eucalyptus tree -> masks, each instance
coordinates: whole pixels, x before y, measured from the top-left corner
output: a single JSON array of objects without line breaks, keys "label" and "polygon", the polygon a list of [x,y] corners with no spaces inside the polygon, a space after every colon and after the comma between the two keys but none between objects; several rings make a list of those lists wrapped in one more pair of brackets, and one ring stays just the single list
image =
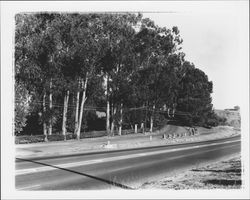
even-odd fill
[{"label": "eucalyptus tree", "polygon": [[[136,25],[140,22],[141,16],[140,14],[109,14],[107,15],[103,15],[103,36],[105,39],[105,53],[100,62],[101,69],[104,75],[105,85],[106,89],[105,93],[106,97],[106,105],[107,109],[106,114],[106,129],[108,134],[113,134],[114,125],[118,111],[118,106],[120,110],[119,131],[121,134],[122,115],[123,101],[122,88],[120,88],[122,81],[128,81],[133,70],[134,55],[133,48],[133,39],[135,35],[135,29]],[[111,131],[110,128],[110,102],[111,104]],[[119,79],[116,78],[119,77]]]},{"label": "eucalyptus tree", "polygon": [[[71,22],[71,29],[70,33],[73,40],[74,49],[71,50],[74,58],[75,67],[79,68],[78,77],[78,84],[79,89],[77,93],[76,108],[76,113],[75,128],[76,126],[75,132],[79,140],[80,134],[83,116],[84,106],[88,97],[87,96],[87,91],[89,82],[94,78],[99,77],[97,73],[99,73],[97,69],[99,61],[99,57],[101,57],[103,48],[103,34],[102,30],[103,26],[102,21],[102,15],[90,14],[76,14],[72,15],[73,20]],[[81,102],[79,101],[81,96]],[[80,92],[82,93],[80,96]]]},{"label": "eucalyptus tree", "polygon": [[27,124],[27,116],[29,115],[30,109],[30,105],[31,97],[28,92],[28,90],[27,90],[22,82],[16,82],[15,85],[15,134],[20,134],[20,133]]},{"label": "eucalyptus tree", "polygon": [[[212,84],[208,80],[205,74],[197,69],[191,64],[185,61],[184,53],[180,52],[182,41],[177,26],[170,29],[158,27],[151,19],[143,19],[142,15],[124,13],[116,14],[55,14],[42,13],[38,14],[17,14],[16,19],[15,52],[15,74],[16,82],[26,88],[28,94],[42,103],[42,113],[43,131],[45,135],[52,134],[52,124],[62,119],[61,129],[64,136],[66,135],[70,103],[74,104],[74,132],[79,140],[86,106],[94,106],[96,102],[105,100],[106,114],[106,128],[108,135],[113,134],[115,126],[119,126],[119,135],[125,120],[132,124],[143,122],[147,125],[149,121],[151,131],[152,131],[155,119],[160,115],[155,111],[166,107],[169,114],[171,109],[174,117],[176,109],[192,114],[188,117],[183,120],[191,119],[192,123],[201,123],[200,119],[205,120],[206,116],[211,116],[211,100]],[[147,107],[146,113],[134,116],[127,107]],[[63,112],[58,115],[56,105],[63,103]],[[25,114],[19,119],[21,126],[25,125]],[[124,112],[129,113],[124,118]],[[17,91],[21,94],[25,90]],[[29,112],[25,109],[24,113]]]},{"label": "eucalyptus tree", "polygon": [[[135,44],[138,57],[137,59],[138,63],[139,69],[135,75],[135,84],[137,89],[136,92],[139,96],[142,106],[147,106],[149,109],[151,117],[150,118],[150,132],[153,128],[153,121],[155,114],[155,109],[163,107],[163,100],[166,101],[166,96],[172,93],[171,87],[175,82],[175,78],[171,75],[174,75],[174,66],[172,66],[168,63],[169,57],[173,55],[178,53],[181,49],[180,44],[181,46],[182,40],[179,34],[178,28],[173,26],[172,30],[170,29],[162,28],[155,25],[153,21],[149,19],[143,19],[139,32],[137,33],[136,40]],[[147,120],[146,118],[145,124],[147,124]]]},{"label": "eucalyptus tree", "polygon": [[213,90],[213,83],[208,80],[208,76],[201,70],[195,67],[191,62],[185,61],[183,64],[182,74],[182,78],[180,80],[180,86],[177,98],[177,109],[185,114],[179,115],[177,113],[177,118],[181,121],[186,125],[205,125],[209,119],[213,115],[211,94]]},{"label": "eucalyptus tree", "polygon": [[52,22],[52,27],[51,32],[52,32],[56,47],[55,54],[55,60],[57,67],[57,75],[59,79],[57,88],[61,94],[59,96],[63,98],[63,105],[62,128],[62,133],[66,140],[67,124],[67,118],[69,99],[71,93],[74,94],[76,88],[79,83],[77,79],[81,70],[81,66],[77,62],[77,56],[75,56],[75,48],[76,44],[74,42],[73,34],[74,30],[73,29],[72,24],[74,24],[77,19],[76,15],[68,14],[59,14]]},{"label": "eucalyptus tree", "polygon": [[[15,42],[15,75],[16,81],[22,81],[25,85],[29,92],[33,91],[33,95],[37,95],[39,99],[42,95],[43,107],[43,121],[44,133],[47,137],[47,128],[50,135],[52,131],[52,80],[56,70],[53,58],[55,49],[54,42],[50,34],[50,24],[56,15],[52,14],[17,14],[16,17]],[[49,91],[50,107],[47,111],[46,104],[46,96]],[[48,123],[49,129],[47,126]]]}]

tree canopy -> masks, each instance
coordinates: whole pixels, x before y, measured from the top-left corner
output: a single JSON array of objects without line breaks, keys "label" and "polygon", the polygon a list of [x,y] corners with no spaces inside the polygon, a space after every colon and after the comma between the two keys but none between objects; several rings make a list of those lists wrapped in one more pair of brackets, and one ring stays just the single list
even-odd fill
[{"label": "tree canopy", "polygon": [[94,13],[86,14],[74,13],[70,14],[58,13],[32,13],[30,14],[16,14],[15,45],[15,95],[16,99],[15,110],[15,132],[20,133],[29,121],[27,116],[36,116],[40,126],[44,125],[44,134],[47,134],[46,127],[53,128],[53,133],[62,132],[73,132],[79,136],[80,132],[93,128],[93,120],[100,122],[97,111],[106,113],[106,128],[113,132],[115,127],[128,128],[136,123],[145,123],[145,126],[157,126],[163,121],[170,118],[177,123],[191,126],[196,125],[203,126],[212,125],[211,120],[214,116],[211,94],[214,86],[205,73],[186,60],[181,46],[183,42],[177,26],[171,28],[159,27],[151,19],[143,18],[142,14],[120,13]]}]

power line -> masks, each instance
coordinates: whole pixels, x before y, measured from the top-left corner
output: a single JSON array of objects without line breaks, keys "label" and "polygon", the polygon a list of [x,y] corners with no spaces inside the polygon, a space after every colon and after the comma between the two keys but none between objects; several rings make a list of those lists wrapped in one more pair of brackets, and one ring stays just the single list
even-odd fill
[{"label": "power line", "polygon": [[[139,110],[143,110],[158,113],[165,113],[169,115],[170,117],[174,115],[183,116],[188,116],[193,115],[189,112],[185,112],[176,110],[175,112],[170,112],[166,110],[161,110],[149,108],[147,106],[144,106],[140,107],[131,107],[123,108],[124,112],[134,111]],[[83,110],[100,110],[105,109],[106,111],[106,107],[90,106],[84,106]],[[64,108],[64,105],[62,104],[52,103],[52,107],[57,108]],[[36,102],[32,102],[32,104],[38,105],[42,105],[43,102],[41,101],[34,101]],[[76,105],[71,105],[73,104],[69,105],[68,104],[67,108],[76,108]],[[15,100],[15,102],[20,103],[23,101],[17,100]],[[49,106],[49,103],[47,102],[44,104],[47,106]]]}]

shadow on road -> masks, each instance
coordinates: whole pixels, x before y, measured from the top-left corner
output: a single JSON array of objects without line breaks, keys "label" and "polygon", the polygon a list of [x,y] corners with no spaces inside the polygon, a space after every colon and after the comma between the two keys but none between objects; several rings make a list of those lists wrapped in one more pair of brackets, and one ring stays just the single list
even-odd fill
[{"label": "shadow on road", "polygon": [[123,189],[135,189],[128,186],[108,180],[97,177],[87,174],[83,173],[68,169],[52,165],[48,164],[35,161],[27,159],[17,158],[16,158],[17,160],[30,162],[42,165],[47,166],[58,169],[73,173],[84,176],[97,180],[104,182],[113,186],[119,187]]}]

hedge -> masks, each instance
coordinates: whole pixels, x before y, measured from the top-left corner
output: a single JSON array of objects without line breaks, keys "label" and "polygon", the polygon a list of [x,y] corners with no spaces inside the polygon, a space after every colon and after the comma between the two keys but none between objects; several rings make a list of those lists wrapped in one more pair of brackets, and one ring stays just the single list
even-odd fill
[{"label": "hedge", "polygon": [[64,139],[64,135],[54,134],[50,135],[47,136],[48,141],[63,141]]},{"label": "hedge", "polygon": [[85,132],[81,132],[80,137],[80,139],[87,138],[93,138],[107,136],[107,134],[106,130],[104,131],[97,131]]},{"label": "hedge", "polygon": [[[15,139],[15,143],[18,144],[36,143],[45,141],[45,137],[46,136],[42,135],[26,136],[28,135],[24,136],[16,136]],[[89,138],[93,138],[107,136],[107,134],[106,130],[104,131],[95,131],[85,132],[81,132],[80,137],[80,139]],[[60,133],[55,133],[57,134],[48,135],[47,137],[48,141],[62,141],[64,140],[64,136]],[[66,140],[70,140],[75,139],[77,138],[75,134],[71,133],[67,133],[66,136]],[[126,130],[122,130],[122,135],[134,134],[134,130],[130,129]],[[143,131],[140,129],[138,129],[138,133],[140,133]],[[115,135],[118,135],[118,131],[115,131]]]},{"label": "hedge", "polygon": [[75,134],[71,133],[67,133],[66,136],[66,140],[70,140],[75,139],[77,138]]},{"label": "hedge", "polygon": [[16,136],[15,139],[15,143],[18,144],[22,144],[33,143],[44,142],[45,138],[45,136],[43,135],[37,135],[35,136]]}]

